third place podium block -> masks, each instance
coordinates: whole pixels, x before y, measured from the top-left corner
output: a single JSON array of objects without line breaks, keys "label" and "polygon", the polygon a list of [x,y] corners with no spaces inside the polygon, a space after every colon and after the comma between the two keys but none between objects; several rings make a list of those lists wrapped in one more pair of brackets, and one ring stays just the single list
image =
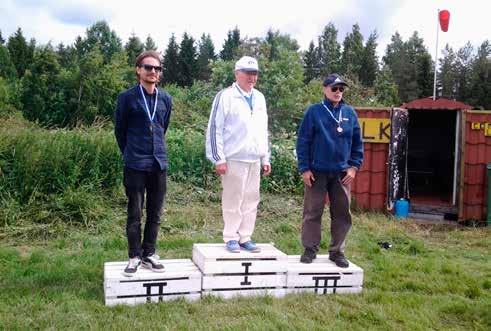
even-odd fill
[{"label": "third place podium block", "polygon": [[257,244],[261,249],[261,253],[251,253],[243,250],[239,253],[232,253],[227,251],[224,244],[193,244],[193,261],[199,268],[203,274],[202,279],[202,294],[217,296],[228,298],[236,296],[265,295],[270,295],[278,297],[284,296],[286,292],[285,287],[286,283],[287,255],[280,251],[270,244]]},{"label": "third place podium block", "polygon": [[328,255],[318,255],[311,264],[300,263],[300,255],[290,255],[288,259],[287,284],[287,293],[309,292],[319,294],[344,293],[359,293],[362,291],[363,279],[363,269],[350,262],[348,268],[341,268],[336,266],[333,262],[329,260]]}]

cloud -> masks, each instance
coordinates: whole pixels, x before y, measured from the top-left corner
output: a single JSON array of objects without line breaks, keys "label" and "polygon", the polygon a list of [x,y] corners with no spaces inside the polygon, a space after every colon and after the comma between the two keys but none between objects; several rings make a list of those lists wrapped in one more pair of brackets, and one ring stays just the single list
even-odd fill
[{"label": "cloud", "polygon": [[487,11],[479,0],[396,0],[349,0],[337,1],[313,0],[284,0],[280,2],[257,0],[248,0],[247,9],[217,0],[206,1],[196,0],[168,1],[156,1],[144,4],[127,2],[118,0],[75,0],[71,1],[49,0],[0,0],[0,18],[2,34],[6,38],[21,26],[27,39],[34,38],[41,44],[49,42],[71,44],[78,35],[84,35],[86,29],[99,20],[105,20],[125,43],[132,32],[143,40],[149,35],[156,41],[160,50],[164,50],[172,33],[174,33],[179,43],[184,31],[188,32],[193,38],[198,39],[202,33],[210,33],[218,52],[221,48],[228,31],[238,25],[242,37],[264,37],[268,28],[289,34],[297,40],[302,49],[306,49],[311,41],[317,42],[317,38],[328,23],[332,21],[338,30],[338,40],[342,43],[347,33],[351,32],[353,24],[358,23],[365,40],[374,29],[378,34],[378,53],[380,58],[392,36],[397,30],[406,41],[416,29],[433,56],[436,36],[436,9],[448,8],[451,13],[449,33],[440,34],[440,46],[448,42],[455,50],[462,47],[468,39],[476,46],[489,37],[489,29],[471,29],[478,22],[487,22]]},{"label": "cloud", "polygon": [[103,9],[99,7],[90,6],[79,3],[74,5],[53,8],[51,11],[53,18],[62,23],[72,25],[82,25],[86,27],[98,21],[103,20],[109,21],[113,16],[111,12]]}]

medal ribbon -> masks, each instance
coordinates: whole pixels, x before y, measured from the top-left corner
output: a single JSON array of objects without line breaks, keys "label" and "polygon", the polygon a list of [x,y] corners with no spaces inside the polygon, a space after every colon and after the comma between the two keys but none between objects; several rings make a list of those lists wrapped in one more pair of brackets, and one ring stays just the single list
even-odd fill
[{"label": "medal ribbon", "polygon": [[342,111],[340,108],[339,115],[339,119],[336,119],[330,109],[325,105],[324,101],[323,100],[322,104],[326,110],[327,110],[330,115],[338,125],[338,128],[341,128],[342,112]]},{"label": "medal ribbon", "polygon": [[140,86],[140,90],[145,106],[148,117],[151,123],[153,121],[156,111],[158,96],[158,90],[156,87],[156,96],[154,106],[153,113],[151,116],[150,113],[149,109],[143,90],[141,83]]}]

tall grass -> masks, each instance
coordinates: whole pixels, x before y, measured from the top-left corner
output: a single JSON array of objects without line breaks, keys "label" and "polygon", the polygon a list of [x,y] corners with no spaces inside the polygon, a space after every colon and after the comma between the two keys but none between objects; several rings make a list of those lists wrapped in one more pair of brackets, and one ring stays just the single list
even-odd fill
[{"label": "tall grass", "polygon": [[[0,226],[8,227],[7,231],[28,238],[47,238],[57,234],[49,224],[71,224],[75,226],[82,225],[86,228],[94,227],[100,220],[111,216],[106,206],[121,206],[125,203],[122,188],[122,174],[123,162],[114,137],[112,126],[108,123],[69,130],[62,129],[50,130],[41,128],[35,124],[23,120],[20,115],[0,118]],[[166,137],[167,141],[169,161],[169,176],[171,180],[192,185],[200,192],[219,192],[219,181],[210,162],[205,157],[205,141],[204,132],[190,128],[178,129],[171,127]],[[262,190],[272,192],[299,192],[301,188],[296,168],[293,150],[293,141],[286,139],[272,144],[272,154],[273,174],[262,181]]]},{"label": "tall grass", "polygon": [[[45,130],[29,124],[7,119],[0,127],[0,184],[3,194],[7,193],[22,204],[27,204],[30,200],[53,194],[61,194],[68,190],[75,190],[81,187],[99,192],[118,188],[122,180],[122,160],[111,128],[100,126],[70,130]],[[170,128],[167,138],[169,161],[169,174],[172,180],[190,183],[208,189],[216,184],[216,177],[213,173],[213,166],[205,159],[204,133],[190,129],[178,129]],[[300,181],[296,171],[294,148],[291,140],[277,141],[272,143],[272,156],[273,174],[263,182],[263,189],[273,192],[287,192],[298,191]]]}]

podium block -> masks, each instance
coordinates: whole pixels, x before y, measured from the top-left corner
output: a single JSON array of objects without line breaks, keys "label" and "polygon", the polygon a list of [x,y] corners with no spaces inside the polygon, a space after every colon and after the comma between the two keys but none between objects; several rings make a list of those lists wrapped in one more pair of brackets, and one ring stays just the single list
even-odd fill
[{"label": "podium block", "polygon": [[184,298],[187,300],[195,300],[201,298],[201,288],[202,274],[193,262],[189,259],[173,259],[169,260],[160,260],[165,268],[165,272],[159,273],[140,267],[133,277],[127,277],[123,275],[123,271],[128,262],[108,262],[104,264],[104,283],[105,305],[110,306],[120,304],[132,305],[149,302],[155,302],[171,300],[178,298]]},{"label": "podium block", "polygon": [[269,295],[280,297],[285,295],[287,260],[287,255],[277,249],[273,245],[267,244],[257,244],[261,249],[261,253],[251,253],[243,250],[239,253],[232,253],[227,251],[224,244],[193,244],[193,261],[203,273],[202,288],[202,295],[208,295],[219,296],[224,298],[228,298],[236,296]]},{"label": "podium block", "polygon": [[329,260],[328,255],[318,255],[316,259],[310,264],[300,263],[300,255],[288,255],[287,288],[287,293],[309,292],[319,294],[346,293],[361,293],[363,284],[363,269],[349,261],[349,268],[339,268],[333,262]]}]

